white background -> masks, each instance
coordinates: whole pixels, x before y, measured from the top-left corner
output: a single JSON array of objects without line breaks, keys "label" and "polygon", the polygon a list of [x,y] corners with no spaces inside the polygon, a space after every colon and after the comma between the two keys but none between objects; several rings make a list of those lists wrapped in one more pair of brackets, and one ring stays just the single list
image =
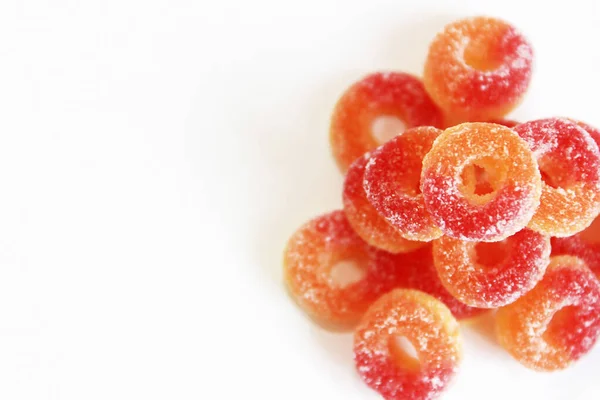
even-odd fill
[{"label": "white background", "polygon": [[[420,73],[430,39],[447,22],[466,15],[485,14],[507,18],[524,31],[536,50],[536,72],[527,99],[512,116],[521,120],[565,114],[600,126],[598,103],[600,88],[600,6],[595,0],[559,2],[506,1],[406,1],[254,0],[250,1],[120,0],[2,0],[0,10],[0,399],[377,399],[354,374],[350,336],[325,332],[311,324],[287,297],[281,279],[281,254],[288,236],[309,217],[340,207],[341,178],[330,156],[327,137],[329,112],[340,93],[352,82],[373,70],[394,69]],[[539,375],[522,367],[476,330],[465,329],[465,357],[462,370],[444,399],[595,399],[600,391],[600,347],[567,372]]]}]

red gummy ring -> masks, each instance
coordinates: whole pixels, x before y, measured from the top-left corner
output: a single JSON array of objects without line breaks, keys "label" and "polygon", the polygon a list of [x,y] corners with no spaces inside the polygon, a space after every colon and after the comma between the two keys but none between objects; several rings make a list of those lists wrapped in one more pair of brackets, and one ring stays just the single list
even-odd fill
[{"label": "red gummy ring", "polygon": [[542,184],[541,204],[528,225],[531,229],[550,236],[564,237],[572,235],[586,228],[600,212],[600,153],[597,145],[586,131],[575,123],[566,119],[552,118],[532,121],[518,125],[514,129],[529,145],[536,157],[544,180]]},{"label": "red gummy ring", "polygon": [[497,308],[511,303],[534,287],[540,279],[541,280],[548,265],[551,250],[550,238],[530,230],[525,229],[501,242],[489,243],[467,242],[445,236],[435,241],[433,245],[434,262],[439,278],[446,289],[460,301],[473,307],[488,308]]},{"label": "red gummy ring", "polygon": [[[356,323],[371,303],[389,290],[406,285],[405,278],[397,272],[397,261],[392,254],[371,247],[356,234],[347,220],[343,211],[334,211],[311,220],[295,232],[289,240],[284,255],[284,275],[289,291],[299,305],[319,323],[338,328],[346,328]],[[350,266],[356,275],[352,281],[341,284],[334,279],[337,266]]]},{"label": "red gummy ring", "polygon": [[330,140],[334,157],[341,171],[346,171],[350,164],[365,153],[374,149],[383,143],[373,136],[373,124],[380,117],[396,117],[408,128],[419,126],[443,126],[443,116],[441,111],[429,97],[420,79],[409,74],[396,72],[382,72],[369,75],[352,85],[342,96],[335,107],[331,120],[330,133]]},{"label": "red gummy ring", "polygon": [[430,46],[424,70],[424,84],[433,99],[448,115],[470,121],[486,120],[503,117],[518,104],[528,88],[532,71],[532,48],[525,38],[511,25],[498,19],[485,17],[475,17],[457,21],[446,26],[443,32],[437,35]]},{"label": "red gummy ring", "polygon": [[571,256],[551,257],[550,264],[544,277],[535,288],[513,303],[498,310],[496,317],[496,326],[499,342],[514,358],[524,365],[535,370],[548,371],[563,369],[580,358],[592,348],[600,333],[600,283],[582,260]]},{"label": "red gummy ring", "polygon": [[394,226],[403,237],[410,240],[429,241],[440,237],[442,233],[425,207],[425,202],[419,188],[423,159],[430,149],[435,139],[440,135],[441,131],[433,127],[419,127],[408,130],[397,136],[374,151],[366,167],[364,175],[364,186],[367,198],[372,205],[390,224]]},{"label": "red gummy ring", "polygon": [[366,242],[375,247],[394,253],[408,252],[424,245],[426,243],[407,240],[389,223],[378,213],[367,199],[363,184],[364,174],[366,165],[370,157],[370,153],[366,153],[365,155],[357,159],[349,168],[344,182],[343,197],[344,210],[347,218],[350,224],[358,235]]},{"label": "red gummy ring", "polygon": [[[396,289],[377,300],[367,311],[356,330],[354,337],[354,359],[359,374],[367,385],[378,392],[386,399],[430,400],[437,397],[448,385],[458,368],[461,358],[462,347],[459,335],[459,325],[445,305],[438,300],[422,292],[411,290]],[[404,337],[413,345],[418,357],[418,361],[408,355],[397,342],[399,337]]]},{"label": "red gummy ring", "polygon": [[[447,236],[468,241],[500,241],[524,228],[538,207],[541,190],[541,179],[537,164],[527,144],[511,129],[500,125],[487,123],[465,123],[445,130],[438,138],[424,160],[421,178],[421,188],[427,209],[435,222]],[[463,174],[473,166],[483,167],[492,177],[491,181],[495,186],[493,192],[479,195],[473,191],[473,187],[463,180]]]}]

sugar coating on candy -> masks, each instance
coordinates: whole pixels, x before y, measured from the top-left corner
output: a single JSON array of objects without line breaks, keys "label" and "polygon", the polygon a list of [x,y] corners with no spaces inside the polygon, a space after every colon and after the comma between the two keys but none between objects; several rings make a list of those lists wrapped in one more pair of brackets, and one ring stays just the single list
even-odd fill
[{"label": "sugar coating on candy", "polygon": [[364,175],[364,188],[368,200],[372,205],[390,224],[394,226],[403,237],[410,240],[429,241],[441,236],[442,232],[437,226],[425,207],[423,196],[420,190],[420,179],[423,160],[441,131],[433,127],[417,127],[406,131],[373,151],[371,158],[367,164]]},{"label": "sugar coating on candy", "polygon": [[343,203],[346,216],[350,224],[358,235],[366,242],[375,247],[394,253],[405,252],[413,250],[424,245],[424,243],[405,239],[401,234],[376,211],[367,199],[363,184],[364,174],[366,165],[370,157],[370,153],[367,153],[356,160],[350,167],[347,172],[344,184],[343,195]]},{"label": "sugar coating on candy", "polygon": [[373,137],[373,125],[381,117],[387,118],[394,117],[400,120],[402,126],[409,128],[420,126],[443,126],[443,116],[441,111],[432,101],[426,91],[420,79],[410,74],[395,72],[380,72],[369,75],[352,85],[342,96],[336,105],[331,119],[330,134],[330,140],[334,157],[340,170],[345,171],[357,158],[379,146],[381,138]]},{"label": "sugar coating on candy", "polygon": [[571,119],[572,122],[574,122],[579,126],[589,133],[592,138],[599,147],[600,147],[600,129],[597,128],[581,121],[573,120]]},{"label": "sugar coating on candy", "polygon": [[534,370],[549,371],[564,369],[587,353],[595,343],[600,333],[600,283],[582,260],[571,256],[551,257],[550,264],[544,277],[535,288],[513,303],[498,310],[496,317],[496,328],[499,342],[516,359],[524,365]]},{"label": "sugar coating on candy", "polygon": [[509,24],[499,19],[486,17],[475,17],[457,21],[446,26],[444,30],[436,36],[430,46],[424,70],[424,84],[434,101],[450,115],[472,121],[483,121],[504,116],[518,104],[528,88],[531,78],[533,53],[532,48],[522,34]]},{"label": "sugar coating on candy", "polygon": [[[396,287],[406,286],[405,278],[397,272],[397,261],[392,254],[371,247],[354,232],[343,211],[339,210],[313,219],[296,231],[289,240],[284,255],[284,277],[291,295],[306,312],[319,322],[344,328],[356,323],[370,304],[382,294]],[[355,268],[353,281],[344,285],[337,281],[334,273],[339,265]]]},{"label": "sugar coating on candy", "polygon": [[[446,306],[436,299],[420,291],[395,289],[377,300],[365,314],[355,332],[354,339],[354,358],[358,372],[367,385],[378,392],[386,399],[432,400],[438,398],[446,388],[456,372],[461,359],[462,346],[459,334],[459,325]],[[398,337],[404,337],[413,345],[419,361],[410,358],[397,344]]]},{"label": "sugar coating on candy", "polygon": [[483,122],[492,123],[505,126],[511,128],[521,123],[514,120],[503,118],[496,118],[480,120],[472,120],[474,119],[465,120],[465,119],[455,115],[446,115],[444,128],[448,128],[467,122]]},{"label": "sugar coating on candy", "polygon": [[[524,228],[530,220],[539,205],[541,190],[541,177],[533,154],[526,143],[511,129],[497,124],[485,123],[465,123],[445,130],[435,141],[430,151],[424,159],[421,180],[421,188],[426,207],[435,222],[447,236],[468,241],[500,241]],[[472,191],[474,186],[463,180],[463,174],[470,169],[473,165],[483,167],[491,177],[492,192],[480,195]]]},{"label": "sugar coating on candy", "polygon": [[576,256],[583,260],[592,271],[600,278],[600,217],[597,217],[588,228],[572,236],[563,238],[552,238],[552,255],[569,255]]},{"label": "sugar coating on candy", "polygon": [[407,288],[419,290],[424,292],[436,298],[445,304],[457,320],[462,320],[474,317],[482,314],[488,310],[480,308],[472,307],[460,301],[447,290],[442,283],[435,268],[432,250],[433,244],[429,243],[425,246],[409,253],[398,255],[397,261],[399,273],[403,271],[407,274],[406,278],[401,281],[407,281]]},{"label": "sugar coating on candy", "polygon": [[530,228],[547,235],[561,237],[570,236],[586,228],[600,212],[600,153],[597,145],[588,132],[572,121],[556,118],[551,118],[532,121],[518,125],[514,129],[529,145],[536,157],[543,177],[541,201],[540,206],[529,224]]},{"label": "sugar coating on candy", "polygon": [[434,263],[440,280],[446,289],[460,301],[473,307],[490,308],[497,308],[511,303],[530,290],[541,280],[549,263],[550,251],[550,238],[530,230],[525,229],[501,242],[483,243],[468,242],[444,236],[433,243],[433,253]]}]

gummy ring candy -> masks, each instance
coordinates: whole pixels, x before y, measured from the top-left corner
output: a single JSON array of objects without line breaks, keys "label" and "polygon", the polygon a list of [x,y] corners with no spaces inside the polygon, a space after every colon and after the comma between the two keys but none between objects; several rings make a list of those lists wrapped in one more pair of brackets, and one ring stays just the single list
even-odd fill
[{"label": "gummy ring candy", "polygon": [[461,20],[447,25],[443,31],[436,36],[430,46],[424,70],[424,83],[427,90],[437,104],[448,114],[470,121],[487,120],[504,116],[518,104],[528,88],[532,72],[532,48],[523,36],[511,25],[498,19],[485,17],[476,17]]},{"label": "gummy ring candy", "polygon": [[360,237],[369,244],[373,246],[393,253],[408,252],[424,245],[424,242],[410,241],[401,236],[398,231],[381,216],[373,207],[367,199],[363,186],[364,173],[366,165],[370,157],[370,153],[367,153],[356,160],[350,167],[347,172],[344,184],[343,195],[344,210],[347,218],[351,226]]},{"label": "gummy ring candy", "polygon": [[547,235],[561,237],[570,236],[586,228],[600,212],[600,153],[596,144],[585,130],[569,120],[552,118],[532,121],[518,125],[514,129],[529,145],[536,157],[543,177],[541,203],[529,224],[529,228]]},{"label": "gummy ring candy", "polygon": [[[354,358],[358,372],[367,385],[378,392],[386,399],[400,399],[423,400],[436,398],[445,389],[456,372],[461,358],[462,345],[459,335],[459,325],[446,306],[435,298],[420,291],[396,289],[384,295],[371,306],[362,319],[354,335]],[[414,347],[418,360],[412,357],[403,350],[399,337],[407,339]]]},{"label": "gummy ring candy", "polygon": [[515,126],[519,124],[519,122],[509,119],[502,118],[498,119],[494,119],[486,121],[485,122],[497,124],[505,126],[509,128],[513,128]]},{"label": "gummy ring candy", "polygon": [[[519,138],[512,129],[490,123],[465,123],[445,130],[438,138],[424,159],[421,180],[421,188],[427,209],[435,222],[447,236],[468,241],[500,241],[524,228],[539,205],[541,189],[541,180],[536,161],[526,142]],[[473,165],[483,168],[490,177],[491,192],[481,195],[474,192],[472,186],[465,182],[461,174],[469,171]]]},{"label": "gummy ring candy", "polygon": [[404,238],[411,240],[430,241],[441,236],[442,232],[437,226],[427,210],[419,187],[420,182],[423,159],[430,149],[435,139],[440,135],[441,131],[433,127],[416,127],[408,130],[392,139],[374,151],[366,167],[364,175],[364,186],[368,200],[372,205],[389,223],[395,227]]},{"label": "gummy ring candy", "polygon": [[599,129],[588,124],[583,122],[570,119],[570,121],[571,121],[575,123],[589,133],[592,138],[599,147],[600,147],[600,129]]},{"label": "gummy ring candy", "polygon": [[551,250],[550,238],[530,230],[525,229],[501,242],[485,243],[468,242],[445,236],[435,241],[433,245],[433,253],[434,263],[440,280],[447,290],[460,301],[473,307],[488,308],[500,307],[511,303],[534,287],[541,280],[548,265]]},{"label": "gummy ring candy", "polygon": [[372,125],[381,117],[395,117],[397,133],[401,133],[403,125],[407,128],[426,125],[439,126],[443,125],[443,117],[442,113],[429,97],[420,79],[407,73],[388,72],[371,74],[351,86],[342,96],[335,107],[331,120],[330,133],[330,140],[334,157],[341,171],[346,171],[350,164],[365,153],[374,149],[387,140],[388,137],[375,138]]},{"label": "gummy ring candy", "polygon": [[[372,248],[354,232],[343,211],[338,210],[311,220],[294,233],[288,242],[284,257],[284,270],[285,280],[292,296],[303,309],[318,322],[335,327],[346,328],[356,323],[370,304],[382,294],[394,288],[406,285],[401,276],[396,273],[397,263],[392,254]],[[345,283],[336,278],[345,272],[347,277]]]},{"label": "gummy ring candy", "polygon": [[[470,192],[480,195],[492,192],[495,189],[489,181],[490,177],[484,169],[476,165],[468,166],[463,173],[463,183],[468,187]],[[517,121],[508,119],[494,119],[487,121],[479,121],[482,122],[493,123],[511,128],[519,124]]]},{"label": "gummy ring candy", "polygon": [[409,253],[398,255],[397,263],[401,267],[399,273],[404,270],[408,275],[407,281],[408,283],[407,288],[419,290],[424,292],[434,297],[445,304],[449,309],[455,318],[459,320],[465,320],[482,314],[488,310],[480,308],[472,307],[456,299],[443,285],[435,268],[432,250],[432,244],[428,243],[425,247],[416,250]]},{"label": "gummy ring candy", "polygon": [[467,122],[481,122],[492,123],[505,126],[511,128],[519,124],[519,122],[514,120],[504,118],[500,118],[484,120],[466,120],[462,118],[457,118],[454,116],[446,116],[445,128],[447,128]]},{"label": "gummy ring candy", "polygon": [[583,260],[587,265],[596,275],[600,280],[600,217],[597,217],[588,228],[572,236],[563,238],[551,238],[552,248],[552,255],[570,255],[575,256]]},{"label": "gummy ring candy", "polygon": [[496,329],[500,344],[518,361],[531,369],[543,371],[551,371],[565,368],[588,352],[596,341],[600,332],[600,283],[581,259],[570,256],[551,257],[550,264],[544,277],[535,288],[513,303],[498,310],[496,317]]}]

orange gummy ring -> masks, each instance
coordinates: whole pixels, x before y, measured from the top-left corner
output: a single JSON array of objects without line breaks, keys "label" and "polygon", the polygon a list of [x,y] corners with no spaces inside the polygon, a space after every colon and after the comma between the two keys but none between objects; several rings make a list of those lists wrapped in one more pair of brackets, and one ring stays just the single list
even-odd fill
[{"label": "orange gummy ring", "polygon": [[[396,287],[406,286],[405,278],[397,272],[397,261],[393,255],[370,246],[355,233],[342,210],[323,215],[308,222],[295,232],[288,241],[284,256],[284,275],[290,294],[303,309],[318,322],[335,327],[346,328],[356,323],[371,303],[384,293]],[[349,269],[353,276],[349,282],[339,282],[335,279],[337,267]]]},{"label": "orange gummy ring", "polygon": [[[500,241],[524,228],[530,220],[539,205],[541,189],[541,178],[534,156],[527,144],[511,129],[500,125],[487,123],[465,123],[445,130],[434,143],[430,151],[424,159],[421,180],[421,188],[426,207],[435,222],[447,236],[468,241]],[[463,174],[468,173],[473,166],[483,168],[490,177],[491,192],[481,195],[477,194],[468,179],[464,179]]]},{"label": "orange gummy ring", "polygon": [[370,157],[370,153],[367,153],[356,160],[350,167],[347,172],[344,184],[343,195],[343,203],[346,216],[350,224],[358,235],[366,242],[375,247],[394,253],[407,252],[423,246],[426,243],[415,241],[411,241],[406,239],[389,223],[376,211],[367,199],[363,184],[364,174],[366,165]]},{"label": "orange gummy ring", "polygon": [[588,227],[600,211],[600,153],[597,145],[588,132],[575,123],[566,119],[551,118],[526,122],[513,128],[527,142],[535,155],[544,179],[542,185],[541,204],[528,225],[531,229],[550,236],[564,237],[572,235]]},{"label": "orange gummy ring", "polygon": [[582,260],[571,256],[552,257],[546,274],[536,287],[515,302],[498,310],[496,316],[496,326],[499,342],[514,358],[524,365],[534,370],[551,371],[565,368],[588,352],[596,341],[600,332],[600,283]]},{"label": "orange gummy ring", "polygon": [[467,242],[445,236],[435,241],[433,245],[434,262],[439,278],[447,290],[460,301],[473,307],[488,308],[497,308],[511,303],[534,287],[540,279],[541,280],[548,265],[551,250],[550,238],[530,230],[525,229],[501,242],[485,243]]},{"label": "orange gummy ring", "polygon": [[398,72],[381,72],[369,75],[352,85],[342,96],[336,104],[331,120],[330,133],[330,139],[333,155],[340,170],[345,172],[352,162],[365,153],[374,149],[384,142],[386,138],[376,139],[373,134],[373,124],[380,117],[396,117],[407,128],[426,125],[435,126],[443,126],[443,116],[441,111],[429,97],[420,79],[412,75]]},{"label": "orange gummy ring", "polygon": [[[355,332],[354,339],[354,358],[358,372],[367,385],[378,392],[386,399],[399,399],[426,400],[436,398],[448,385],[458,368],[461,358],[462,347],[459,332],[459,325],[445,305],[431,296],[419,291],[396,289],[383,296],[373,304],[365,314]],[[404,351],[399,343],[398,338],[406,338],[415,349],[418,360],[414,359]]]},{"label": "orange gummy ring", "polygon": [[430,149],[434,141],[441,133],[439,129],[432,127],[416,127],[408,130],[392,139],[374,151],[366,167],[364,175],[364,186],[368,200],[372,205],[390,224],[394,226],[403,237],[410,240],[430,241],[441,236],[442,232],[437,226],[427,210],[420,189],[420,181],[423,159]]},{"label": "orange gummy ring", "polygon": [[518,104],[528,88],[532,71],[532,48],[520,32],[508,23],[495,18],[483,17],[475,17],[457,21],[446,26],[444,30],[436,36],[430,46],[424,69],[424,84],[434,101],[448,114],[456,118],[474,121],[503,117]]}]

